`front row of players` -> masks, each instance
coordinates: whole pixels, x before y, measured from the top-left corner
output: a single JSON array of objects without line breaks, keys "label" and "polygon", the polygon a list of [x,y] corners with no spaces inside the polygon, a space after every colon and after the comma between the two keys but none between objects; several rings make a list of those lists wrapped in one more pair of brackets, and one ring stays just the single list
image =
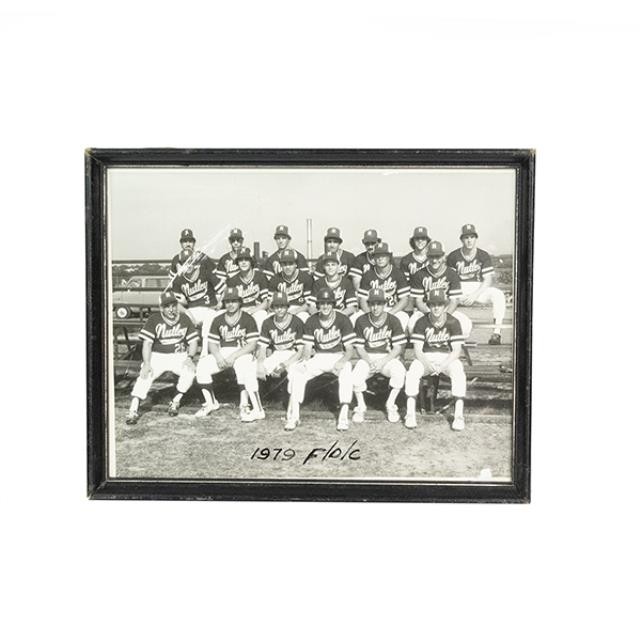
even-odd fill
[{"label": "front row of players", "polygon": [[[258,380],[286,375],[289,395],[285,429],[291,430],[300,424],[300,407],[304,400],[307,382],[324,373],[333,373],[338,379],[340,407],[337,428],[344,431],[349,425],[349,407],[355,394],[356,402],[352,418],[354,423],[363,423],[367,409],[364,397],[368,379],[378,372],[389,379],[389,392],[385,405],[388,420],[393,423],[401,420],[396,400],[403,387],[407,398],[405,424],[407,428],[416,428],[416,398],[422,376],[445,374],[450,378],[455,410],[452,429],[464,429],[463,405],[466,388],[466,376],[459,356],[464,339],[460,322],[445,310],[449,302],[443,290],[436,289],[427,294],[427,312],[415,322],[410,337],[415,356],[407,372],[402,359],[407,337],[401,321],[387,310],[389,300],[381,288],[372,288],[367,295],[367,312],[359,316],[354,323],[344,314],[337,311],[334,291],[328,287],[321,288],[316,295],[317,311],[304,322],[290,311],[290,302],[285,292],[274,292],[271,304],[272,314],[264,320],[260,332],[253,316],[242,309],[242,296],[238,288],[231,286],[223,294],[224,311],[213,319],[207,336],[206,347],[195,366],[199,333],[189,316],[179,311],[177,298],[170,292],[162,293],[159,311],[151,314],[140,333],[142,348],[141,372],[132,390],[132,402],[125,422],[131,426],[139,420],[139,402],[145,399],[153,381],[168,370],[178,376],[177,393],[169,405],[168,414],[177,415],[182,397],[196,379],[205,402],[195,417],[206,417],[219,408],[213,388],[213,375],[232,367],[240,390],[240,419],[246,423],[266,418],[260,398]],[[350,364],[357,355],[355,366]]]}]

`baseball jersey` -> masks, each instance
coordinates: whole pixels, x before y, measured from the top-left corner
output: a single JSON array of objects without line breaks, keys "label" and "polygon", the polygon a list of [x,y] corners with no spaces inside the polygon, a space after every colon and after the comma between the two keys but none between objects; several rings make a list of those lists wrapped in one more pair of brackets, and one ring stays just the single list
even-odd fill
[{"label": "baseball jersey", "polygon": [[276,322],[275,316],[270,316],[262,323],[261,334],[259,340],[260,344],[275,351],[292,350],[302,345],[302,341],[304,330],[304,324],[299,317],[290,314],[288,322],[283,326],[279,326]]},{"label": "baseball jersey", "polygon": [[[180,252],[172,258],[169,273],[170,278],[174,278],[178,272],[180,265]],[[200,264],[204,264],[207,263],[211,269],[215,271],[215,265],[213,260],[208,256],[204,255],[201,259]]]},{"label": "baseball jersey", "polygon": [[328,282],[325,276],[314,282],[312,293],[309,300],[312,304],[317,305],[317,295],[321,288],[328,288],[332,290],[336,299],[335,308],[341,311],[345,310],[347,306],[357,306],[357,298],[353,284],[349,278],[343,276],[339,281],[332,283]]},{"label": "baseball jersey", "polygon": [[215,307],[222,290],[224,289],[224,283],[215,273],[210,263],[206,262],[199,265],[190,279],[184,274],[176,276],[173,282],[172,288],[175,293],[182,294],[186,299],[188,308],[207,306]]},{"label": "baseball jersey", "polygon": [[152,343],[152,352],[165,354],[185,352],[189,342],[198,339],[199,333],[190,318],[185,313],[180,313],[174,322],[169,321],[157,310],[150,314],[139,334],[140,340]]},{"label": "baseball jersey", "polygon": [[[338,273],[343,277],[348,275],[355,260],[355,255],[347,251],[338,251],[337,254],[339,262]],[[323,260],[319,258],[316,263],[314,273],[314,278],[318,279],[324,277],[325,274],[324,269]]]},{"label": "baseball jersey", "polygon": [[323,326],[320,321],[320,317],[319,313],[312,315],[307,321],[304,326],[303,341],[305,345],[312,345],[315,349],[317,353],[338,353],[343,351],[345,347],[354,343],[355,337],[353,326],[348,318],[343,314],[334,312],[333,316],[333,320],[329,326]]},{"label": "baseball jersey", "polygon": [[443,265],[440,274],[434,274],[431,270],[429,266],[416,272],[411,279],[411,294],[414,299],[423,299],[429,291],[442,289],[449,298],[459,298],[462,294],[460,280],[455,269]]},{"label": "baseball jersey", "polygon": [[259,336],[256,323],[253,317],[249,314],[245,312],[241,312],[238,320],[233,324],[229,323],[226,313],[218,316],[213,320],[208,337],[209,341],[221,347],[234,347],[238,348],[246,345],[248,341],[257,340]]},{"label": "baseball jersey", "polygon": [[269,282],[269,286],[272,293],[279,292],[286,294],[290,304],[295,305],[303,305],[308,302],[311,296],[313,285],[312,277],[308,273],[298,270],[291,280],[287,280],[283,273],[276,274]]},{"label": "baseball jersey", "polygon": [[355,323],[355,333],[356,337],[355,344],[363,347],[369,353],[387,353],[391,351],[392,347],[398,344],[404,344],[406,340],[406,336],[402,328],[400,321],[394,315],[387,313],[384,322],[380,325],[374,324],[371,319],[369,312],[359,317]]},{"label": "baseball jersey", "polygon": [[427,264],[427,257],[421,258],[417,258],[412,252],[402,257],[400,264],[400,268],[408,282],[414,274],[420,270],[425,268]]},{"label": "baseball jersey", "polygon": [[218,261],[217,272],[218,277],[225,281],[239,272],[239,267],[235,264],[236,252],[230,251],[221,256]]},{"label": "baseball jersey", "polygon": [[[280,262],[282,251],[277,251],[268,257],[262,269],[263,273],[270,279],[281,272],[282,270]],[[307,273],[309,270],[308,264],[306,258],[301,253],[296,250],[293,250],[296,255],[296,265],[301,272]]]},{"label": "baseball jersey", "polygon": [[461,247],[450,253],[447,258],[447,266],[454,268],[457,272],[462,283],[467,282],[482,282],[485,276],[494,272],[491,256],[485,251],[477,248],[473,259],[468,259],[463,255]]},{"label": "baseball jersey", "polygon": [[403,274],[398,267],[393,266],[387,276],[383,278],[379,276],[376,268],[369,270],[362,278],[358,292],[358,295],[366,299],[368,293],[371,288],[379,288],[384,291],[387,301],[387,308],[392,308],[402,299],[407,297],[410,292],[410,288]]},{"label": "baseball jersey", "polygon": [[364,274],[375,266],[375,262],[369,255],[366,251],[356,256],[349,272],[349,276],[362,277]]},{"label": "baseball jersey", "polygon": [[268,282],[264,274],[254,269],[252,277],[248,282],[244,280],[240,273],[230,277],[227,282],[227,287],[237,287],[242,298],[241,307],[249,307],[259,304],[268,298],[268,291],[269,287]]},{"label": "baseball jersey", "polygon": [[411,335],[411,341],[417,348],[421,347],[423,352],[439,352],[452,351],[452,343],[463,343],[464,341],[460,324],[456,318],[447,313],[443,324],[437,326],[432,322],[430,312],[418,319]]}]

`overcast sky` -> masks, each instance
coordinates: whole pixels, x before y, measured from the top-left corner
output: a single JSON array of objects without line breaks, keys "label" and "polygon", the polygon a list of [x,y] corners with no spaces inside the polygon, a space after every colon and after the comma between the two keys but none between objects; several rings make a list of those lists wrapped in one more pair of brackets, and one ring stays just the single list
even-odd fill
[{"label": "overcast sky", "polygon": [[200,247],[206,246],[209,254],[218,258],[227,248],[228,227],[241,227],[247,246],[259,240],[262,250],[274,251],[273,232],[277,224],[289,225],[293,246],[306,254],[306,218],[312,218],[314,257],[322,252],[324,233],[329,226],[340,227],[344,240],[343,248],[359,254],[363,249],[361,242],[363,229],[375,227],[397,256],[410,252],[408,241],[415,226],[426,226],[432,239],[443,241],[447,252],[459,246],[460,227],[466,223],[475,223],[479,234],[479,246],[494,254],[512,253],[514,240],[515,171],[510,169],[268,169],[136,168],[108,170],[108,196],[113,259],[170,259],[179,249],[179,232],[184,227],[192,228]]}]

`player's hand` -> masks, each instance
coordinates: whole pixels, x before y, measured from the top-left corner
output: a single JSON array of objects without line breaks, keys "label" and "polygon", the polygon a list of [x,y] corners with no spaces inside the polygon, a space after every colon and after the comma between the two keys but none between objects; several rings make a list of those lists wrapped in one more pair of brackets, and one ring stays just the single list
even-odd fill
[{"label": "player's hand", "polygon": [[286,370],[284,363],[279,363],[274,369],[271,375],[274,377],[280,377]]},{"label": "player's hand", "polygon": [[369,363],[369,368],[371,373],[378,373],[380,369],[379,363],[377,361],[373,361]]},{"label": "player's hand", "polygon": [[195,368],[196,370],[195,364],[192,358],[188,357],[185,361],[184,365],[183,365],[185,369],[192,373],[195,373]]},{"label": "player's hand", "polygon": [[216,362],[219,368],[221,369],[225,369],[230,367],[230,365],[228,361],[222,356],[217,356],[216,358]]},{"label": "player's hand", "polygon": [[335,375],[339,375],[341,371],[344,367],[346,362],[342,361],[337,361],[333,368],[333,373],[334,371]]},{"label": "player's hand", "polygon": [[145,379],[152,375],[152,370],[149,364],[143,363],[140,376]]}]

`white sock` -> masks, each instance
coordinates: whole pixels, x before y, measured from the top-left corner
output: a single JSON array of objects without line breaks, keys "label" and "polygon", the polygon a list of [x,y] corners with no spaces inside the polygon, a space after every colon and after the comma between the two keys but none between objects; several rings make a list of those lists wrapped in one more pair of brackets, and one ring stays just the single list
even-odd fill
[{"label": "white sock", "polygon": [[362,411],[366,411],[366,404],[364,400],[364,397],[363,392],[354,391],[354,394],[356,398],[358,407],[356,407]]},{"label": "white sock", "polygon": [[407,415],[415,415],[416,407],[416,398],[414,397],[408,397],[407,400]]},{"label": "white sock", "polygon": [[248,393],[249,398],[251,402],[253,409],[257,411],[261,411],[263,410],[259,394],[258,392],[251,392],[253,393]]},{"label": "white sock", "polygon": [[205,401],[205,404],[209,405],[213,405],[215,401],[215,399],[212,391],[208,388],[202,387],[201,389],[203,397]]},{"label": "white sock", "polygon": [[140,400],[138,397],[133,397],[131,402],[130,409],[130,413],[133,413],[138,411]]},{"label": "white sock", "polygon": [[184,394],[180,392],[178,392],[174,397],[172,401],[174,403],[178,405],[179,405]]},{"label": "white sock", "polygon": [[349,405],[347,404],[342,404],[340,411],[339,418],[341,420],[346,419],[344,420],[348,419],[348,413]]},{"label": "white sock", "polygon": [[462,398],[458,398],[455,402],[454,414],[455,418],[462,418],[463,416],[463,411],[464,401]]},{"label": "white sock", "polygon": [[391,388],[386,404],[388,407],[391,406],[395,406],[395,402],[400,391],[400,389],[397,389]]},{"label": "white sock", "polygon": [[292,399],[289,404],[288,410],[287,411],[287,415],[288,419],[293,420],[299,420],[299,405],[296,401]]},{"label": "white sock", "polygon": [[249,403],[249,395],[246,389],[242,389],[240,393],[240,407],[247,406]]}]

